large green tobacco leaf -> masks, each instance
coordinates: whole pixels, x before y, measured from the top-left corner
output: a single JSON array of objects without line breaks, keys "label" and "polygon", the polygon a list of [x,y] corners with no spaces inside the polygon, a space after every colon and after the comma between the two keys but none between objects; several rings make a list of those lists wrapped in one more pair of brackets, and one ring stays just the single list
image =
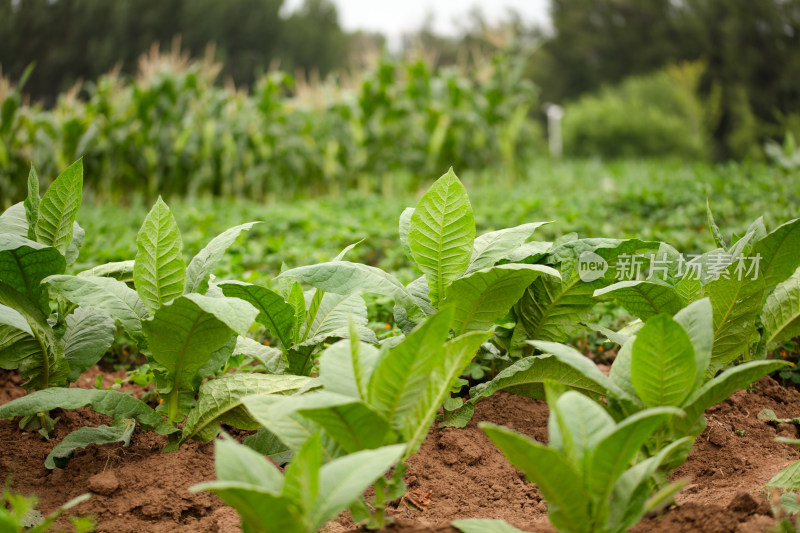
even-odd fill
[{"label": "large green tobacco leaf", "polygon": [[304,333],[305,342],[311,342],[316,345],[327,337],[347,337],[349,333],[349,323],[351,319],[355,323],[360,339],[375,344],[377,340],[374,332],[366,326],[368,322],[366,303],[360,294],[342,295],[331,293],[325,293],[321,299],[313,319]]},{"label": "large green tobacco leaf", "polygon": [[667,315],[659,315],[649,320],[639,332],[632,345],[631,380],[638,396],[647,407],[668,406],[680,406],[692,392],[696,383],[697,369],[695,354],[691,340],[681,325]]},{"label": "large green tobacco leaf", "polygon": [[703,298],[692,303],[677,313],[673,318],[681,325],[688,335],[694,349],[697,372],[694,390],[700,387],[705,380],[707,371],[710,364],[714,341],[713,312],[709,298]]},{"label": "large green tobacco leaf", "polygon": [[[562,280],[541,276],[530,285],[514,308],[517,324],[520,331],[514,334],[521,338],[557,342],[563,342],[581,330],[581,322],[586,322],[589,312],[597,300],[593,298],[595,290],[605,287],[613,281],[615,274],[611,266],[618,257],[624,254],[633,255],[640,251],[656,248],[656,243],[631,239],[627,240],[609,239],[582,239],[569,241],[555,247],[548,255],[548,261],[553,264],[560,264]],[[579,275],[579,263],[581,255],[590,251],[609,263],[609,267],[604,276],[592,281],[583,281]]]},{"label": "large green tobacco leaf", "polygon": [[83,174],[83,167],[82,160],[78,160],[61,173],[58,177],[49,187],[42,198],[38,210],[38,215],[35,228],[36,241],[56,248],[62,255],[66,253],[73,238],[74,224],[76,216],[82,200]]},{"label": "large green tobacco leaf", "polygon": [[795,272],[800,264],[800,257],[797,252],[800,247],[800,219],[795,219],[780,226],[756,243],[753,250],[753,256],[760,256],[759,270],[758,274],[759,278],[764,280],[765,295],[769,293],[776,285],[784,281]]},{"label": "large green tobacco leaf", "polygon": [[612,491],[616,482],[628,467],[641,447],[659,426],[673,416],[684,414],[678,409],[662,407],[649,409],[635,414],[625,419],[614,427],[613,431],[597,442],[597,452],[593,454],[586,479],[590,490],[606,498]]},{"label": "large green tobacco leaf", "polygon": [[[553,381],[594,396],[603,396],[607,391],[605,380],[597,381],[571,366],[561,361],[552,354],[542,356],[532,356],[519,360],[499,373],[495,378],[488,382],[477,385],[470,390],[470,401],[465,406],[473,405],[500,390],[506,390],[527,397],[541,399],[545,397],[543,384],[545,380]],[[469,419],[466,419],[455,426],[463,427]]]},{"label": "large green tobacco leaf", "polygon": [[338,260],[329,262],[295,268],[282,272],[279,277],[291,277],[327,293],[333,293],[343,295],[348,295],[356,292],[381,294],[395,299],[399,305],[410,311],[418,307],[404,286],[392,275],[378,268],[367,265]]},{"label": "large green tobacco leaf", "polygon": [[411,411],[425,390],[437,359],[441,356],[440,352],[449,332],[454,313],[452,307],[446,307],[428,318],[425,322],[407,336],[403,342],[392,349],[380,359],[369,382],[369,404],[373,406],[386,418],[392,422],[394,428],[401,429],[407,413]]},{"label": "large green tobacco leaf", "polygon": [[308,519],[319,492],[319,471],[322,465],[321,442],[318,434],[314,434],[301,448],[285,470],[283,490],[283,496],[289,498],[300,508],[305,521],[308,525],[309,529],[313,526]]},{"label": "large green tobacco leaf", "polygon": [[800,486],[800,461],[797,461],[780,471],[767,482],[765,486],[779,488],[789,490],[797,490]]},{"label": "large green tobacco leaf", "polygon": [[649,510],[646,505],[648,498],[652,481],[652,477],[660,466],[675,453],[679,453],[686,447],[691,448],[694,439],[690,437],[683,437],[664,447],[653,456],[639,462],[621,475],[614,486],[610,501],[617,503],[610,505],[608,523],[612,531],[626,531],[635,525],[641,518],[643,514]]},{"label": "large green tobacco leaf", "polygon": [[627,311],[644,321],[658,314],[667,314],[672,315],[679,311],[685,304],[674,287],[664,282],[654,281],[631,280],[619,282],[594,292],[594,298],[603,296],[612,298]]},{"label": "large green tobacco leaf", "polygon": [[[22,319],[25,330],[0,323],[0,368],[8,370],[17,369],[22,362],[37,356],[41,350],[38,342],[29,331],[30,329],[27,323]],[[10,311],[10,308],[0,305],[0,317],[5,309]]]},{"label": "large green tobacco leaf", "polygon": [[76,222],[73,225],[73,236],[65,254],[65,259],[68,266],[71,266],[78,258],[80,248],[81,248],[85,239],[85,232],[82,227]]},{"label": "large green tobacco leaf", "polygon": [[182,429],[180,442],[184,442],[190,438],[197,438],[207,443],[219,434],[221,422],[247,431],[259,428],[259,424],[255,423],[242,405],[242,399],[247,396],[258,394],[285,394],[295,392],[309,383],[311,378],[300,376],[283,376],[243,373],[234,373],[218,379],[209,380],[200,387],[197,406],[191,410]]},{"label": "large green tobacco leaf", "polygon": [[124,446],[128,445],[135,427],[135,419],[120,419],[112,422],[110,426],[104,425],[97,427],[83,427],[70,433],[50,451],[45,461],[45,467],[49,469],[63,468],[69,459],[78,448],[84,448],[91,444],[103,445],[121,441]]},{"label": "large green tobacco leaf", "polygon": [[32,336],[33,332],[27,322],[24,316],[17,311],[7,306],[0,304],[0,324],[15,329]]},{"label": "large green tobacco leaf", "polygon": [[575,391],[565,391],[556,401],[548,393],[548,401],[550,405],[556,404],[549,428],[550,436],[550,447],[558,449],[585,479],[589,474],[589,464],[592,454],[600,441],[614,429],[614,422],[610,415],[599,405],[587,397]]},{"label": "large green tobacco leaf", "polygon": [[409,233],[411,218],[414,212],[414,208],[408,208],[404,209],[399,218],[399,237],[403,251],[408,259],[412,261],[414,260],[409,244]]},{"label": "large green tobacco leaf", "polygon": [[475,226],[473,213],[466,190],[451,169],[447,173],[437,180],[420,200],[411,217],[408,236],[410,248],[417,266],[426,276],[429,286],[431,303],[438,307],[449,285],[465,272],[470,262],[475,236]]},{"label": "large green tobacco leaf", "polygon": [[[580,352],[571,347],[562,344],[543,341],[528,341],[529,344],[546,353],[554,355],[558,360],[576,370],[596,384],[602,385],[605,390],[611,392],[614,396],[623,398],[627,396],[624,390],[619,389],[616,385],[613,380],[600,371],[595,364]],[[551,381],[574,388],[576,388],[568,383],[565,383],[554,377]]]},{"label": "large green tobacco leaf", "polygon": [[26,237],[31,240],[36,240],[36,226],[39,216],[39,210],[41,201],[39,189],[39,178],[33,165],[31,165],[28,180],[28,194],[24,202],[26,220],[28,228]]},{"label": "large green tobacco leaf", "polygon": [[549,222],[535,222],[485,233],[475,238],[473,245],[472,257],[466,273],[467,274],[493,266],[501,259],[506,259],[510,253],[521,246],[532,234],[537,228]]},{"label": "large green tobacco leaf", "polygon": [[[323,431],[319,424],[299,414],[297,410],[303,408],[314,409],[319,407],[332,406],[331,396],[322,397],[315,393],[289,396],[269,395],[254,395],[245,397],[242,402],[250,414],[256,420],[291,450],[296,453],[302,446],[314,433]],[[328,461],[344,453],[340,445],[325,433],[323,433],[322,444],[324,460]],[[354,401],[354,398],[341,397],[341,403],[346,404]],[[369,430],[369,427],[356,427],[355,430]]]},{"label": "large green tobacco leaf", "polygon": [[753,280],[748,276],[741,275],[741,280],[735,270],[736,265],[733,264],[727,268],[728,279],[722,277],[707,284],[706,289],[712,305],[714,322],[714,342],[710,367],[712,371],[722,368],[746,352],[756,332],[755,322],[762,304],[764,291],[764,277]]},{"label": "large green tobacco leaf", "polygon": [[319,472],[319,496],[314,503],[312,514],[312,520],[316,528],[321,528],[325,523],[351,504],[355,500],[371,485],[388,470],[399,461],[405,449],[404,445],[385,446],[377,449],[360,451],[337,459],[322,466]]},{"label": "large green tobacco leaf", "polygon": [[445,303],[453,305],[455,309],[453,328],[458,334],[472,330],[485,330],[490,328],[496,320],[506,315],[511,307],[518,301],[527,287],[542,274],[560,278],[558,271],[544,265],[507,264],[476,271],[453,282],[447,290],[447,296]]},{"label": "large green tobacco leaf", "polygon": [[632,383],[631,378],[632,348],[635,337],[627,341],[619,350],[609,372],[609,376],[612,382],[625,392],[632,401],[639,406],[644,407]]},{"label": "large green tobacco leaf", "polygon": [[379,358],[379,351],[374,346],[361,342],[356,339],[344,339],[327,348],[320,360],[319,372],[322,385],[326,391],[344,395],[367,401],[369,381]]},{"label": "large green tobacco leaf", "polygon": [[278,468],[259,454],[228,437],[216,441],[214,458],[218,480],[199,484],[190,487],[190,491],[210,490],[216,493],[227,503],[237,509],[242,519],[243,531],[255,533],[307,533],[304,527],[300,509],[289,499],[281,496],[284,480]]},{"label": "large green tobacco leaf", "polygon": [[752,361],[737,365],[726,370],[706,383],[687,400],[682,407],[686,413],[684,424],[691,427],[703,414],[705,410],[727,399],[731,394],[737,390],[745,388],[755,381],[766,375],[792,364],[788,361],[772,360],[763,360],[761,361]]},{"label": "large green tobacco leaf", "polygon": [[33,303],[12,287],[0,280],[0,304],[11,308],[23,316],[39,346],[38,352],[18,362],[18,367],[23,377],[28,380],[23,386],[27,389],[45,389],[65,382],[69,373],[69,368],[64,356],[64,348],[47,321],[46,317]]},{"label": "large green tobacco leaf", "polygon": [[396,438],[390,430],[390,422],[365,403],[357,399],[325,391],[296,397],[287,403],[289,409],[318,424],[342,449],[346,453],[352,453],[360,450],[376,448],[388,443],[395,442]]},{"label": "large green tobacco leaf", "polygon": [[34,304],[45,314],[49,314],[47,295],[41,285],[41,281],[48,276],[63,273],[66,267],[66,262],[63,256],[55,248],[34,242],[25,238],[9,234],[0,234],[0,281],[4,282],[13,287]]},{"label": "large green tobacco leaf", "polygon": [[539,490],[549,505],[548,514],[553,525],[560,530],[581,533],[591,531],[591,520],[585,503],[591,500],[591,495],[587,493],[580,475],[570,463],[557,451],[500,426],[487,423],[478,424],[513,465],[524,473],[529,480],[536,483]]},{"label": "large green tobacco leaf", "polygon": [[11,206],[0,215],[0,234],[8,234],[32,240],[29,235],[28,231],[29,227],[26,220],[26,215],[25,208],[22,202],[20,202]]},{"label": "large green tobacco leaf", "polygon": [[283,358],[283,353],[280,349],[264,345],[253,339],[239,336],[230,355],[235,356],[241,355],[255,359],[263,365],[268,374],[284,374],[286,370],[286,364]]},{"label": "large green tobacco leaf", "polygon": [[223,347],[235,333],[244,335],[258,313],[249,303],[233,298],[214,298],[197,294],[189,294],[178,297],[169,304],[163,305],[157,310],[151,319],[143,323],[144,332],[147,337],[152,359],[158,372],[157,379],[159,392],[169,394],[167,409],[172,420],[184,410],[178,398],[181,393],[193,390],[193,382],[196,375],[209,361],[213,353]]},{"label": "large green tobacco leaf", "polygon": [[108,277],[128,283],[133,281],[133,274],[135,263],[134,259],[125,261],[106,263],[78,273],[77,277]]},{"label": "large green tobacco leaf", "polygon": [[563,342],[580,330],[580,323],[586,320],[589,312],[596,303],[592,296],[594,290],[603,285],[600,280],[589,283],[582,282],[577,277],[571,280],[562,280],[548,276],[536,279],[524,292],[521,298],[513,308],[517,319],[517,328],[520,328],[523,338],[537,339],[555,342]]},{"label": "large green tobacco leaf", "polygon": [[250,222],[233,227],[225,231],[210,241],[190,262],[186,271],[186,280],[185,293],[205,293],[208,288],[208,279],[213,270],[222,259],[226,251],[243,231],[247,231],[259,222]]},{"label": "large green tobacco leaf", "polygon": [[764,347],[768,350],[777,344],[800,335],[800,276],[796,275],[778,285],[775,289],[767,298],[761,313],[761,321],[764,327]]},{"label": "large green tobacco leaf", "polygon": [[70,302],[83,307],[103,310],[120,323],[127,333],[141,344],[144,340],[142,328],[142,321],[148,316],[146,308],[136,292],[124,283],[110,277],[105,277],[56,275],[48,277],[44,281],[50,288],[61,295]]},{"label": "large green tobacco leaf", "polygon": [[0,418],[7,418],[17,416],[25,416],[41,412],[47,412],[56,408],[61,408],[67,410],[89,407],[96,412],[107,415],[113,418],[134,418],[144,427],[162,434],[168,434],[180,431],[170,426],[167,422],[145,403],[124,393],[114,390],[88,389],[54,387],[49,389],[39,390],[0,406]]},{"label": "large green tobacco leaf", "polygon": [[411,411],[402,422],[402,427],[401,431],[408,445],[406,457],[416,452],[423,441],[440,407],[449,395],[455,381],[471,361],[480,346],[490,335],[486,332],[471,332],[451,340],[446,343],[439,358],[434,364],[430,378],[425,389]]},{"label": "large green tobacco leaf", "polygon": [[70,368],[69,381],[76,381],[80,374],[97,363],[114,341],[115,326],[111,317],[104,312],[96,309],[77,308],[74,312],[66,317],[66,330],[62,339],[65,357]]},{"label": "large green tobacco leaf", "polygon": [[256,285],[248,284],[236,281],[232,281],[217,284],[226,296],[242,299],[253,305],[259,311],[256,320],[267,328],[274,336],[278,338],[285,349],[289,348],[293,343],[292,333],[295,326],[295,309],[278,294],[266,288]]},{"label": "large green tobacco leaf", "polygon": [[134,269],[134,280],[137,291],[148,311],[152,313],[162,305],[183,294],[186,278],[185,265],[182,255],[182,242],[177,224],[168,206],[159,198],[145,219],[137,235],[137,251]]},{"label": "large green tobacco leaf", "polygon": [[264,459],[264,457],[247,447],[241,445],[228,435],[223,434],[221,439],[215,440],[215,453],[214,458],[217,476],[220,481],[234,481],[258,485],[266,490],[278,495],[282,490],[284,480],[279,469],[272,463]]},{"label": "large green tobacco leaf", "polygon": [[231,481],[213,481],[194,485],[189,489],[193,491],[210,491],[215,493],[228,505],[236,509],[242,521],[241,525],[243,533],[312,533],[314,529],[310,529],[304,523],[302,514],[296,503],[287,497],[275,495],[270,491],[253,484]]}]

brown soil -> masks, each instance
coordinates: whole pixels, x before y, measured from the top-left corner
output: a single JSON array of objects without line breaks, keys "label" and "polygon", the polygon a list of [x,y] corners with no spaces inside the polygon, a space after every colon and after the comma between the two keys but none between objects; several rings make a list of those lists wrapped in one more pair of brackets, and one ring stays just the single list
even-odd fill
[{"label": "brown soil", "polygon": [[[175,453],[161,453],[166,438],[137,429],[129,447],[113,444],[79,450],[65,468],[49,471],[42,465],[49,450],[69,432],[82,426],[109,423],[108,417],[83,409],[53,412],[60,419],[51,441],[45,441],[35,432],[21,432],[15,421],[0,419],[0,479],[13,473],[13,490],[39,495],[39,509],[46,513],[85,491],[95,495],[71,511],[75,514],[96,516],[100,532],[239,532],[237,515],[211,493],[190,494],[186,489],[193,484],[214,478],[213,446],[190,442]],[[548,413],[546,403],[501,393],[477,405],[475,417],[465,429],[432,429],[420,452],[410,459],[406,479],[410,496],[390,511],[398,523],[389,529],[396,533],[455,532],[448,524],[455,518],[501,518],[521,529],[543,533],[555,531],[546,518],[546,506],[534,484],[527,483],[477,427],[479,420],[502,424],[544,442]],[[752,532],[768,530],[774,523],[762,486],[777,472],[800,456],[792,446],[773,442],[776,435],[797,436],[796,426],[782,425],[776,428],[756,418],[763,408],[773,409],[780,418],[800,415],[800,394],[765,377],[750,392],[738,391],[729,400],[707,411],[708,427],[697,441],[688,461],[675,472],[674,478],[689,478],[688,486],[676,497],[680,506],[671,508],[660,517],[649,517],[634,528],[634,532]],[[16,373],[0,371],[0,404],[25,394]],[[325,529],[331,533],[356,530],[346,514]],[[98,370],[93,368],[79,386],[93,386]],[[104,373],[104,385],[109,386],[115,377]]]}]

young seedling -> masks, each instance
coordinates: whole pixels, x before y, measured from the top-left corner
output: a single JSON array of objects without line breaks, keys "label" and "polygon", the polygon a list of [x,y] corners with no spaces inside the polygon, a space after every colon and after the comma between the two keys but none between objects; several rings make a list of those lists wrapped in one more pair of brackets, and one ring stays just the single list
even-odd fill
[{"label": "young seedling", "polygon": [[404,451],[404,445],[385,446],[357,452],[323,463],[321,436],[316,433],[309,437],[297,453],[283,475],[275,465],[256,452],[230,438],[215,441],[215,463],[218,480],[194,485],[190,490],[194,492],[204,490],[213,491],[238,511],[242,521],[242,528],[245,533],[315,533],[358,498],[375,481],[383,478],[386,471],[399,461]]},{"label": "young seedling", "polygon": [[485,423],[479,425],[514,466],[524,472],[529,480],[535,483],[548,503],[548,514],[551,522],[558,530],[573,533],[615,533],[627,531],[647,512],[669,501],[685,483],[677,482],[652,495],[651,477],[659,467],[673,452],[693,439],[685,437],[671,443],[654,456],[632,465],[640,449],[659,427],[671,419],[682,415],[681,410],[673,407],[648,408],[616,423],[602,406],[574,390],[558,395],[554,387],[546,384],[548,404],[551,410],[549,426],[549,445],[544,445],[503,427]]},{"label": "young seedling", "polygon": [[697,437],[706,426],[704,411],[760,378],[791,363],[777,360],[751,361],[728,369],[716,376],[709,371],[713,342],[713,331],[711,305],[708,299],[701,299],[672,316],[658,315],[649,319],[639,331],[625,343],[615,359],[608,377],[592,362],[572,347],[544,341],[530,341],[531,345],[542,351],[544,355],[525,358],[502,372],[492,381],[474,388],[468,406],[499,390],[512,387],[534,397],[544,397],[543,382],[549,379],[593,397],[605,397],[613,414],[624,417],[648,408],[667,406],[682,408],[686,417],[672,418],[668,425],[656,432],[655,441],[647,445],[652,454],[668,443],[684,436]]},{"label": "young seedling", "polygon": [[[478,347],[488,336],[489,332],[472,332],[447,340],[454,320],[454,308],[447,306],[430,317],[393,348],[380,351],[373,346],[350,339],[341,341],[328,348],[321,357],[319,381],[324,390],[290,397],[248,396],[243,403],[251,415],[290,449],[297,452],[304,446],[310,433],[321,434],[323,461],[390,444],[402,443],[402,463],[419,448],[454,382],[469,363]],[[380,477],[375,484],[375,499],[368,505],[360,500],[351,507],[355,521],[368,521],[371,526],[381,527],[386,523],[385,507],[388,502],[400,497],[406,491],[402,481],[403,465],[397,467],[390,482]]]}]

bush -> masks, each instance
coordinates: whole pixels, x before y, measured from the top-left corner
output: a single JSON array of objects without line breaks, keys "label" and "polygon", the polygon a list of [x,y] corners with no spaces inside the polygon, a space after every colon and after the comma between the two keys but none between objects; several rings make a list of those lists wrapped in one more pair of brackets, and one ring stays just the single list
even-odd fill
[{"label": "bush", "polygon": [[630,77],[618,86],[604,88],[597,93],[585,96],[566,107],[563,126],[565,151],[570,155],[614,158],[656,156],[673,156],[696,159],[706,158],[708,151],[708,140],[704,125],[704,109],[695,91],[703,67],[698,64],[686,64],[679,67],[671,67],[646,76]]}]

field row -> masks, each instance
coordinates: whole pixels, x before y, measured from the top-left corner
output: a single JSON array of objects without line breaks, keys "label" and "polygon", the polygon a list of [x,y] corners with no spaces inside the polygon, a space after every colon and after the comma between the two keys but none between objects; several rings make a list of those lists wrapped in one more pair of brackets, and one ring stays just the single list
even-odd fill
[{"label": "field row", "polygon": [[[666,504],[683,485],[664,482],[669,472],[683,463],[706,424],[704,411],[765,375],[787,370],[791,363],[768,355],[800,334],[800,219],[771,221],[791,206],[792,193],[781,188],[786,175],[767,168],[751,177],[749,167],[679,169],[669,176],[665,165],[645,187],[638,169],[654,169],[654,163],[621,167],[553,167],[547,180],[533,178],[510,193],[487,179],[470,194],[451,168],[409,206],[348,196],[331,202],[327,221],[323,201],[301,205],[299,220],[315,220],[323,227],[347,220],[349,201],[357,230],[386,232],[379,246],[362,247],[354,238],[319,262],[298,252],[297,262],[266,273],[263,253],[228,251],[244,234],[251,243],[258,227],[289,223],[284,219],[241,221],[209,240],[206,229],[190,223],[187,241],[172,208],[160,197],[142,218],[137,232],[115,231],[111,212],[90,217],[98,226],[78,225],[83,189],[83,168],[80,160],[66,169],[41,196],[36,171],[30,170],[27,198],[0,215],[0,368],[19,371],[29,394],[0,406],[0,418],[21,417],[19,429],[50,435],[58,422],[49,412],[87,407],[114,420],[109,426],[80,428],[63,439],[46,457],[46,469],[64,467],[76,451],[93,443],[129,442],[136,427],[169,437],[168,451],[192,441],[215,442],[217,479],[192,488],[213,491],[238,511],[247,531],[312,533],[347,508],[355,521],[376,529],[387,524],[386,507],[405,494],[406,461],[419,449],[434,422],[461,429],[471,420],[477,404],[501,390],[547,401],[550,411],[548,446],[497,425],[481,424],[488,437],[535,483],[548,504],[551,524],[565,532],[626,531],[650,511]],[[137,350],[145,362],[132,366],[128,379],[148,392],[132,396],[115,387],[91,389],[68,387],[121,343]],[[562,186],[586,190],[579,205],[566,207],[588,230],[586,235],[546,229],[556,225],[536,217]],[[136,245],[124,259],[82,267],[77,262],[82,245],[95,235]],[[588,330],[605,337],[616,353],[608,375],[566,342]],[[734,175],[750,210],[771,201],[769,216],[740,221],[738,198],[714,196],[729,190]],[[620,308],[631,318],[622,327],[593,323],[593,312],[600,304]],[[795,464],[769,482],[779,489],[796,489]],[[188,216],[210,224],[220,210],[198,204]],[[459,520],[453,525],[467,533],[501,525]],[[222,434],[227,427],[254,432],[241,443]],[[299,227],[287,235],[308,241],[315,229]],[[608,205],[618,209],[628,202],[639,207],[615,218]],[[644,228],[608,227],[625,219],[644,224]],[[679,248],[659,237],[668,231],[682,241]],[[394,271],[374,265],[397,262],[410,266]],[[703,190],[717,211],[694,198]],[[530,193],[530,212],[515,211]],[[516,216],[525,219],[520,224],[495,226]],[[734,232],[720,221],[736,216]],[[237,208],[226,216],[240,217],[248,212]],[[471,205],[489,204],[481,216]],[[618,237],[595,235],[606,228]],[[194,251],[185,242],[204,242]],[[368,256],[374,248],[391,252]]]}]

